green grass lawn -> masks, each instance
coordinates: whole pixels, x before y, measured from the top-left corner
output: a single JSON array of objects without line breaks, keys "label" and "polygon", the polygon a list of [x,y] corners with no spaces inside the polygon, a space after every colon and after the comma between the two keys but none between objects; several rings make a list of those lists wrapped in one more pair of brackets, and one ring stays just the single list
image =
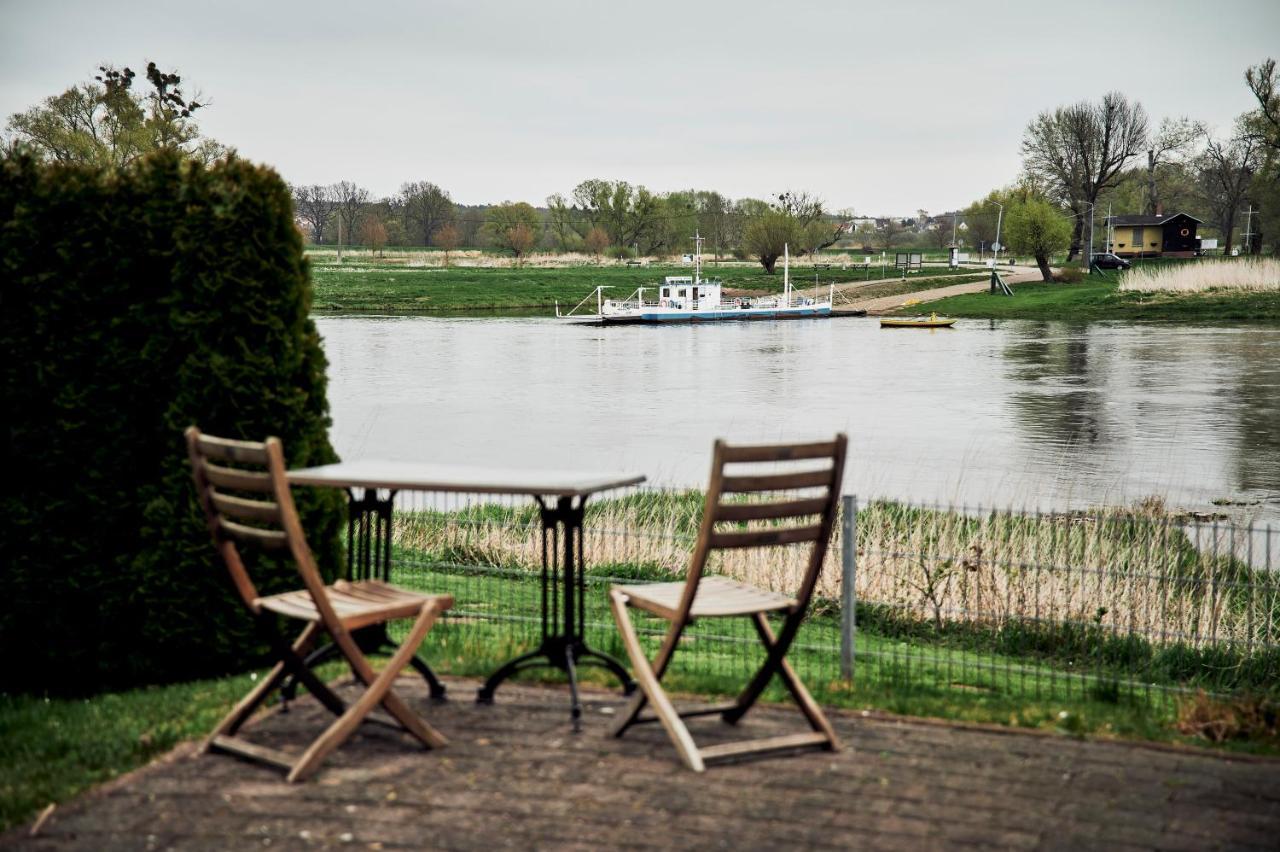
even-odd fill
[{"label": "green grass lawn", "polygon": [[[1014,296],[997,295],[986,292],[956,296],[928,303],[929,310],[956,317],[1077,321],[1118,320],[1171,322],[1243,322],[1280,323],[1280,293],[1210,291],[1202,293],[1184,294],[1118,291],[1115,278],[1104,280],[1086,280],[1080,283],[1066,284],[1036,282],[1013,285]],[[918,309],[905,311],[918,313]]]},{"label": "green grass lawn", "polygon": [[[557,300],[564,311],[590,295],[596,286],[607,285],[606,298],[624,299],[640,287],[657,287],[665,275],[693,275],[690,266],[666,266],[630,267],[607,262],[599,266],[496,268],[466,267],[410,267],[364,263],[337,265],[313,264],[314,308],[317,312],[378,313],[444,313],[485,312],[493,314],[531,312],[550,315]],[[771,277],[759,265],[735,265],[722,267],[704,266],[705,276],[720,279],[726,287],[762,293],[779,293],[784,285],[781,267]],[[817,271],[822,292],[830,285],[868,280],[867,271],[834,267]],[[801,291],[815,287],[812,268],[792,269],[792,285]],[[973,270],[951,271],[941,267],[910,276],[909,281],[968,274]],[[869,275],[879,277],[878,266]]]}]

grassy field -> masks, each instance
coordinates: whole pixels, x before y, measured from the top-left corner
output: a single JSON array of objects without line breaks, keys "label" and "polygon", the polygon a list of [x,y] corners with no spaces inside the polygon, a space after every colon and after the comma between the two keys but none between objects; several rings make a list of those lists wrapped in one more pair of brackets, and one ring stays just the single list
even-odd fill
[{"label": "grassy field", "polygon": [[[606,297],[623,299],[640,286],[655,287],[667,275],[692,275],[692,268],[684,265],[633,267],[607,262],[598,266],[526,267],[420,267],[362,262],[340,265],[313,263],[314,310],[318,312],[366,313],[551,313],[557,300],[565,311],[592,293],[596,286],[609,286]],[[704,268],[704,275],[722,280],[727,288],[763,294],[780,292],[784,283],[781,268],[771,277],[757,264],[738,264]],[[879,275],[879,266],[870,272],[833,267],[817,270],[821,291],[824,295],[829,283],[861,282]],[[792,285],[801,291],[814,288],[814,268],[792,268]],[[957,274],[942,267],[910,276],[909,282]]]},{"label": "grassy field", "polygon": [[981,293],[956,296],[928,303],[928,308],[941,314],[958,317],[1078,321],[1117,320],[1180,322],[1280,323],[1280,291],[1235,291],[1213,290],[1191,293],[1176,292],[1120,291],[1114,277],[1107,280],[1088,280],[1072,284],[1026,283],[1014,285],[1014,297]]}]

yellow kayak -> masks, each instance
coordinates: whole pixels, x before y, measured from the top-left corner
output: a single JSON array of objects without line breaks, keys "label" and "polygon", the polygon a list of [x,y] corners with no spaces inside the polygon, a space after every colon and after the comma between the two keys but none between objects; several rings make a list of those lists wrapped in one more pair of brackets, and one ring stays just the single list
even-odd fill
[{"label": "yellow kayak", "polygon": [[939,317],[935,312],[928,317],[905,317],[901,318],[885,317],[880,319],[880,327],[885,328],[948,328],[953,326],[956,320],[953,318]]}]

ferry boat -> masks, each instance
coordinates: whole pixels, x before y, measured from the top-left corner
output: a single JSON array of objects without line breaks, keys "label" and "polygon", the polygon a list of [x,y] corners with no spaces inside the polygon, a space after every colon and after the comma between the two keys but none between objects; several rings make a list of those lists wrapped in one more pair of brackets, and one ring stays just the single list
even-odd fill
[{"label": "ferry boat", "polygon": [[[784,286],[782,294],[776,296],[723,298],[721,281],[701,278],[700,255],[702,237],[696,236],[697,250],[694,256],[694,276],[666,276],[659,287],[640,287],[624,300],[604,299],[603,291],[609,287],[600,286],[569,311],[562,313],[557,302],[556,317],[567,321],[609,325],[632,324],[689,323],[831,317],[834,284],[825,299],[797,294],[791,286],[789,276],[789,249],[784,246]],[[596,303],[596,313],[578,313],[593,297]],[[646,291],[655,291],[656,298],[646,298]]]}]

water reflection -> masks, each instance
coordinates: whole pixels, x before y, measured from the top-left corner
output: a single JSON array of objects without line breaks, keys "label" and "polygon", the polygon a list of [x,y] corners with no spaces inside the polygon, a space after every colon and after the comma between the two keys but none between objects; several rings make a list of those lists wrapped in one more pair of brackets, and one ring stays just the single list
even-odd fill
[{"label": "water reflection", "polygon": [[699,485],[706,479],[711,441],[720,435],[741,441],[784,440],[846,430],[853,444],[846,487],[867,494],[933,501],[1065,508],[1130,501],[1157,493],[1174,505],[1211,510],[1214,499],[1259,504],[1231,511],[1280,520],[1280,329],[1232,329],[1018,322],[961,321],[951,333],[881,331],[873,319],[647,328],[573,327],[540,319],[318,318],[330,363],[334,442],[341,455],[575,468],[635,469],[664,484]]}]

